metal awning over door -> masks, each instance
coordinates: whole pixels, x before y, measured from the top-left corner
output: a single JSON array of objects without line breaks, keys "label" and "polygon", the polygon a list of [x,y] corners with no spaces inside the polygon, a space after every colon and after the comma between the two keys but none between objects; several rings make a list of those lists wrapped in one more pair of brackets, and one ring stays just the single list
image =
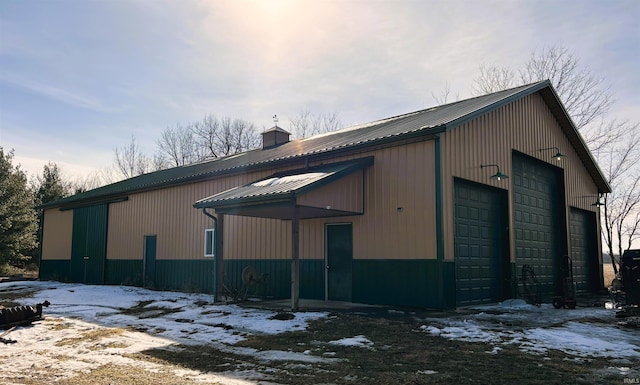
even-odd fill
[{"label": "metal awning over door", "polygon": [[208,208],[215,209],[216,213],[277,219],[291,220],[294,216],[294,207],[297,211],[298,219],[316,218],[362,214],[363,210],[362,194],[355,197],[358,201],[336,207],[331,205],[320,205],[304,198],[320,188],[365,168],[373,165],[373,156],[354,160],[312,167],[275,174],[267,178],[255,181],[245,185],[230,189],[200,200],[194,204],[194,208]]},{"label": "metal awning over door", "polygon": [[[224,214],[287,220],[292,220],[292,288],[291,292],[292,310],[298,310],[299,286],[299,220],[304,219],[364,214],[364,178],[360,177],[351,182],[348,177],[359,171],[362,176],[363,170],[373,164],[373,156],[358,159],[306,168],[274,174],[270,177],[255,181],[245,185],[230,189],[200,200],[195,203],[193,207],[202,209],[207,214],[206,209],[214,209],[219,216]],[[333,183],[339,183],[347,182],[344,193],[350,195],[353,199],[338,199],[327,201],[322,188]],[[220,274],[222,257],[218,255],[216,269],[218,277]],[[222,239],[222,231],[217,232]]]}]

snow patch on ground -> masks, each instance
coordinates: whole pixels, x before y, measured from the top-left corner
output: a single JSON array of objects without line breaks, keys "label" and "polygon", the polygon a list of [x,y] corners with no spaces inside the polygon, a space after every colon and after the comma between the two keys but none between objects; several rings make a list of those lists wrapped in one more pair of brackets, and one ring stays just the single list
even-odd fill
[{"label": "snow patch on ground", "polygon": [[372,350],[374,343],[366,337],[362,335],[358,335],[358,336],[346,338],[339,339],[339,340],[330,341],[327,343],[333,345],[346,346],[365,348],[371,348]]},{"label": "snow patch on ground", "polygon": [[52,305],[44,309],[44,319],[29,326],[16,328],[7,336],[18,342],[2,346],[0,357],[4,371],[0,371],[0,381],[19,378],[28,372],[52,373],[60,379],[86,372],[106,364],[131,365],[145,370],[160,372],[169,370],[175,375],[194,380],[244,385],[255,383],[256,373],[249,370],[236,370],[219,374],[204,373],[137,360],[122,356],[157,348],[172,349],[181,344],[192,345],[209,344],[224,352],[254,357],[262,361],[291,361],[303,363],[326,362],[336,359],[286,351],[262,351],[233,345],[252,335],[281,333],[306,329],[309,321],[326,317],[326,312],[297,312],[291,320],[274,319],[275,312],[232,305],[218,305],[211,303],[211,295],[155,291],[125,286],[98,286],[29,281],[0,283],[0,291],[17,294],[37,290],[32,296],[21,301],[26,305],[34,305],[48,300]]},{"label": "snow patch on ground", "polygon": [[452,340],[487,343],[494,347],[486,353],[497,354],[502,350],[501,345],[515,344],[523,351],[539,354],[544,354],[550,350],[556,350],[579,357],[640,357],[640,334],[638,330],[619,327],[613,311],[601,308],[554,309],[549,303],[538,307],[527,304],[520,300],[513,300],[498,305],[477,307],[478,313],[459,315],[446,318],[430,318],[420,327],[421,331]]}]

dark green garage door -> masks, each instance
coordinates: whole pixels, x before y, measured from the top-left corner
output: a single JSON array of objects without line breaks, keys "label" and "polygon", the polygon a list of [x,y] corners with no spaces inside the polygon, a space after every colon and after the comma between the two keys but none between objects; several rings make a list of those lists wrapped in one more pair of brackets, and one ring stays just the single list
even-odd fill
[{"label": "dark green garage door", "polygon": [[456,180],[454,189],[455,199],[455,232],[456,302],[458,306],[482,303],[497,302],[503,299],[504,291],[505,265],[508,265],[508,258],[504,258],[501,231],[502,214],[500,192],[492,188],[459,180]]},{"label": "dark green garage door", "polygon": [[552,166],[537,160],[515,154],[513,158],[513,205],[515,224],[516,271],[519,278],[522,266],[526,264],[532,267],[539,283],[540,294],[545,298],[555,294],[562,251],[560,245],[566,237],[561,236],[564,232],[562,222],[564,207],[561,200],[561,187],[558,174]]},{"label": "dark green garage door", "polygon": [[599,264],[597,258],[597,246],[595,229],[596,227],[595,222],[596,218],[594,213],[573,208],[571,208],[570,213],[571,254],[573,265],[574,282],[577,290],[582,292],[591,291],[595,289],[594,285],[596,281],[595,273]]}]

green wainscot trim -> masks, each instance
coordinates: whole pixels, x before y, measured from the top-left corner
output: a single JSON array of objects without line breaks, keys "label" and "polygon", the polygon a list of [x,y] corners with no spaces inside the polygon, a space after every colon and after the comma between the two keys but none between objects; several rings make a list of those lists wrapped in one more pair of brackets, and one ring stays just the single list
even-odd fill
[{"label": "green wainscot trim", "polygon": [[105,266],[105,283],[113,285],[138,286],[138,287],[142,286],[143,260],[127,260],[107,259]]},{"label": "green wainscot trim", "polygon": [[214,287],[214,259],[203,259],[201,260],[156,260],[155,265],[155,279],[153,282],[145,283],[145,286],[151,289],[177,291],[192,293],[213,293]]},{"label": "green wainscot trim", "polygon": [[41,260],[39,268],[39,280],[50,280],[62,282],[69,282],[69,278],[70,260]]},{"label": "green wainscot trim", "polygon": [[[253,297],[280,299],[291,298],[291,283],[292,279],[291,272],[291,260],[234,259],[234,260],[224,260],[225,280],[225,284],[237,290],[242,289],[242,271],[248,266],[255,268],[260,275],[265,275],[265,283],[248,288],[248,296]],[[323,260],[310,260],[300,259],[300,297],[307,299],[324,299],[324,264]]]},{"label": "green wainscot trim", "polygon": [[361,303],[441,309],[454,307],[455,301],[455,287],[452,263],[446,263],[436,260],[353,260],[353,302]]},{"label": "green wainscot trim", "polygon": [[455,269],[455,265],[454,261],[445,261],[441,264],[442,268],[442,274],[441,272],[442,281],[442,309],[456,309],[456,286]]}]

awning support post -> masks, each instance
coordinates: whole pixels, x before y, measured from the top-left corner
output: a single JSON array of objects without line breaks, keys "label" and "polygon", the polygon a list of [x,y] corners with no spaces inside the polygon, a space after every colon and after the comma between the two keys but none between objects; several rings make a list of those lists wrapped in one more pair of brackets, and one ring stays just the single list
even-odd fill
[{"label": "awning support post", "polygon": [[292,265],[291,269],[292,279],[291,294],[292,306],[291,304],[292,311],[297,311],[299,308],[299,220],[298,205],[294,206],[292,221]]},{"label": "awning support post", "polygon": [[224,274],[223,261],[223,242],[224,214],[218,214],[217,217],[206,211],[206,208],[202,208],[203,214],[212,219],[214,223],[215,244],[214,246],[215,250],[214,271],[214,302],[218,302],[221,293],[223,293]]}]

